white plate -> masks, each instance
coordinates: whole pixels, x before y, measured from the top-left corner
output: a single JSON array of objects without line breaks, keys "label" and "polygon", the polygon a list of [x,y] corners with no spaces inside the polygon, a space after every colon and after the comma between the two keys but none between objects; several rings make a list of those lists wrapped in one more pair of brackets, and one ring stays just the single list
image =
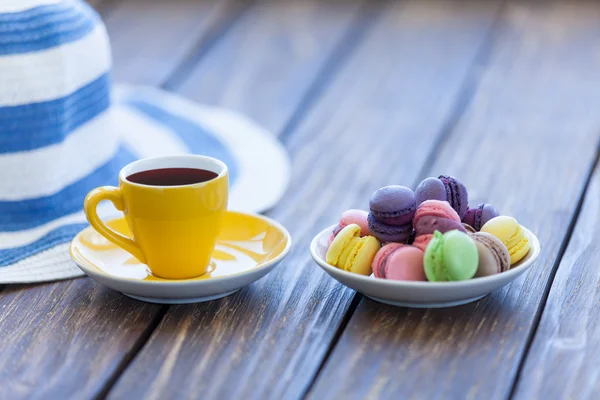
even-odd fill
[{"label": "white plate", "polygon": [[447,282],[421,282],[388,280],[351,273],[332,266],[325,261],[327,249],[328,239],[334,227],[334,225],[317,234],[310,245],[310,251],[313,258],[322,269],[336,280],[348,287],[355,290],[376,301],[397,306],[417,308],[437,308],[457,306],[475,301],[513,281],[530,268],[540,252],[540,244],[536,236],[529,229],[523,228],[529,239],[531,247],[526,257],[517,263],[508,271],[490,276],[470,279],[465,281]]},{"label": "white plate", "polygon": [[[166,304],[181,304],[208,301],[227,296],[263,277],[275,268],[288,252],[291,245],[291,237],[285,228],[275,221],[261,215],[227,211],[211,262],[211,270],[198,278],[171,280],[154,277],[147,266],[119,247],[109,242],[91,227],[86,228],[73,239],[70,250],[71,256],[84,273],[99,282],[130,297],[143,301]],[[131,235],[125,219],[121,217],[106,222],[114,229],[127,236]]]}]

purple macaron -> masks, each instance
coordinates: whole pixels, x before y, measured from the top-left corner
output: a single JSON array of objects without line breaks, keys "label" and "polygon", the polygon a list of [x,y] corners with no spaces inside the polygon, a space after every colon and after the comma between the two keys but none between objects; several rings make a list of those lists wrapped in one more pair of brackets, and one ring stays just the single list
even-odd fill
[{"label": "purple macaron", "polygon": [[434,200],[447,201],[446,189],[444,185],[440,179],[432,177],[430,177],[423,180],[418,186],[415,191],[415,197],[417,206],[423,202],[427,200]]},{"label": "purple macaron", "polygon": [[416,208],[415,194],[412,190],[403,186],[394,185],[381,188],[374,192],[370,199],[370,210],[373,215],[378,221],[388,225],[400,226],[410,224],[414,215]]},{"label": "purple macaron", "polygon": [[490,204],[480,204],[475,208],[469,208],[462,219],[462,223],[463,222],[473,227],[476,231],[480,231],[482,226],[490,220],[500,215],[497,209]]},{"label": "purple macaron", "polygon": [[468,208],[468,194],[466,189],[464,185],[457,179],[453,177],[441,175],[438,179],[443,183],[446,189],[447,200],[454,209],[458,214],[461,220],[466,213]]},{"label": "purple macaron", "polygon": [[462,232],[466,233],[466,229],[461,222],[456,221],[451,219],[437,216],[428,215],[424,215],[415,222],[414,227],[417,236],[432,234],[437,230],[443,233],[453,230],[458,230]]},{"label": "purple macaron", "polygon": [[464,185],[456,178],[449,176],[442,175],[437,178],[431,177],[424,180],[419,184],[415,191],[416,204],[418,205],[427,200],[436,200],[447,201],[458,214],[461,219],[466,214],[468,207],[468,194]]},{"label": "purple macaron", "polygon": [[369,228],[373,236],[383,242],[408,243],[413,230],[411,222],[403,225],[392,225],[382,222],[371,212],[368,216],[368,222]]}]

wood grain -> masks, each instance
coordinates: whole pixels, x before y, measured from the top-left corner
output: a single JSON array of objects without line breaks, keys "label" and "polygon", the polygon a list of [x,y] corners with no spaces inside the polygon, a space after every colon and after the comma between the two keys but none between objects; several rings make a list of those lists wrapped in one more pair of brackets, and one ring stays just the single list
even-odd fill
[{"label": "wood grain", "polygon": [[[309,0],[305,1],[265,1],[250,9],[203,61],[194,67],[193,71],[184,79],[171,82],[168,87],[198,102],[225,107],[248,115],[268,129],[278,135],[309,93],[311,86],[335,63],[340,47],[347,46],[349,42],[341,40],[361,29],[360,25],[368,21],[370,9],[361,9],[362,1]],[[371,6],[376,10],[378,1]],[[363,14],[361,19],[356,19],[359,13]]]},{"label": "wood grain", "polygon": [[86,0],[87,3],[94,8],[97,13],[99,14],[102,19],[106,19],[106,18],[113,8],[121,0]]},{"label": "wood grain", "polygon": [[96,9],[98,9],[100,5],[109,0],[86,0],[86,4],[87,2],[88,4]]},{"label": "wood grain", "polygon": [[117,372],[123,359],[132,356],[131,352],[137,349],[136,343],[159,314],[160,307],[139,302],[120,295],[85,278],[75,280],[29,286],[6,286],[0,294],[0,375],[1,397],[5,399],[91,398],[100,393],[105,383]]},{"label": "wood grain", "polygon": [[[599,7],[596,3],[577,4],[556,2],[542,5],[534,1],[530,4],[510,3],[504,11],[491,52],[478,68],[478,83],[463,113],[455,116],[456,123],[433,158],[433,165],[427,171],[431,176],[446,173],[460,177],[470,189],[470,199],[475,204],[483,199],[492,202],[505,214],[512,215],[538,235],[542,246],[542,253],[535,265],[525,276],[478,302],[450,309],[425,310],[396,308],[365,299],[359,305],[312,389],[309,398],[496,399],[508,397],[524,350],[562,244],[567,238],[571,221],[595,156],[600,116],[595,110],[600,106],[600,80],[596,77],[600,62],[597,38],[600,28],[597,23]],[[532,378],[536,367],[546,362],[538,357],[523,378],[523,398],[535,398],[541,392],[527,392],[527,377]],[[562,372],[552,369],[554,373],[543,378],[554,378],[557,386],[562,384]],[[551,311],[556,315],[565,309],[558,305]],[[579,339],[586,334],[577,330]],[[546,348],[543,338],[539,348]]]},{"label": "wood grain", "polygon": [[596,399],[600,397],[599,366],[600,349],[598,345],[600,336],[600,303],[598,289],[600,282],[600,240],[600,167],[597,167],[586,193],[585,202],[565,254],[558,269],[532,345],[530,349],[514,395],[515,399],[549,398]]},{"label": "wood grain", "polygon": [[162,84],[186,58],[202,51],[223,31],[227,29],[244,10],[245,4],[240,0],[224,0],[220,1],[202,0],[120,0],[117,4],[113,4],[104,21],[110,34],[113,57],[116,60],[113,71],[115,81],[128,83],[153,85]]},{"label": "wood grain", "polygon": [[[456,2],[429,2],[393,3],[383,10],[381,17],[342,67],[296,131],[286,137],[286,145],[293,157],[293,179],[288,194],[270,214],[289,228],[295,244],[283,264],[267,277],[230,297],[210,303],[172,307],[146,345],[109,393],[110,398],[138,397],[149,398],[218,398],[273,399],[301,397],[314,377],[351,302],[354,293],[339,285],[323,274],[308,257],[308,242],[322,227],[333,222],[345,208],[365,205],[371,191],[383,184],[415,179],[422,161],[434,145],[441,126],[450,115],[454,100],[492,23],[498,3]],[[288,94],[286,83],[280,84],[282,92],[265,98],[257,115],[266,115],[266,109],[278,113],[283,109],[277,102]],[[252,111],[258,85],[237,81],[236,87],[248,89],[238,94],[249,105],[239,107]],[[279,62],[286,66],[288,61],[271,58],[272,65],[264,65],[268,71],[277,71]],[[265,118],[273,126],[282,126],[281,116]],[[310,28],[315,31],[317,25],[311,21]],[[254,81],[259,78],[251,75],[247,78]]]}]

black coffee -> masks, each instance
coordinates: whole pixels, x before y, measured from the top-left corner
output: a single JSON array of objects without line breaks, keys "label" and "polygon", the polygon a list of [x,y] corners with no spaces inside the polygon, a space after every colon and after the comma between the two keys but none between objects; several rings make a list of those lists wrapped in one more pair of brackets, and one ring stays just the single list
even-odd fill
[{"label": "black coffee", "polygon": [[163,168],[161,169],[157,169],[138,172],[128,176],[127,180],[134,183],[155,186],[172,186],[189,185],[208,181],[215,178],[219,175],[214,172],[202,169],[188,168]]}]

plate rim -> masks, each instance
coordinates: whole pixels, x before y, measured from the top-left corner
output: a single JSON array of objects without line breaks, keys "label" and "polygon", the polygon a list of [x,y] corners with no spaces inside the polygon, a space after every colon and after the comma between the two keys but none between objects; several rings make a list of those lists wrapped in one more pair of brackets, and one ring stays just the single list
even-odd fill
[{"label": "plate rim", "polygon": [[350,272],[343,270],[329,264],[317,254],[317,246],[322,237],[330,235],[336,225],[335,224],[326,228],[317,234],[312,240],[310,246],[310,252],[313,259],[323,270],[333,277],[337,274],[369,284],[382,285],[390,288],[407,289],[405,288],[418,289],[426,289],[430,290],[434,288],[455,289],[459,289],[475,287],[496,281],[507,279],[511,282],[531,267],[541,253],[541,245],[538,238],[527,228],[522,226],[531,243],[530,251],[533,251],[532,255],[524,262],[509,270],[501,273],[483,277],[475,277],[467,280],[446,282],[416,281],[411,281],[391,280],[371,277]]},{"label": "plate rim", "polygon": [[[163,286],[167,285],[172,286],[182,285],[187,286],[207,286],[214,282],[224,282],[261,271],[266,270],[277,265],[288,253],[292,245],[292,238],[289,232],[283,225],[271,218],[257,213],[229,210],[226,213],[239,214],[260,219],[274,226],[283,233],[287,241],[286,246],[280,254],[274,258],[266,262],[257,264],[254,268],[229,275],[202,280],[182,279],[178,279],[159,281],[155,281],[114,276],[106,273],[94,265],[87,265],[74,254],[74,249],[75,243],[84,232],[94,228],[89,226],[80,231],[71,241],[69,247],[69,254],[71,258],[80,269],[87,275],[92,275],[116,281],[120,281],[124,283],[133,283],[146,286]],[[112,218],[106,222],[125,218],[121,215],[120,217]]]}]

